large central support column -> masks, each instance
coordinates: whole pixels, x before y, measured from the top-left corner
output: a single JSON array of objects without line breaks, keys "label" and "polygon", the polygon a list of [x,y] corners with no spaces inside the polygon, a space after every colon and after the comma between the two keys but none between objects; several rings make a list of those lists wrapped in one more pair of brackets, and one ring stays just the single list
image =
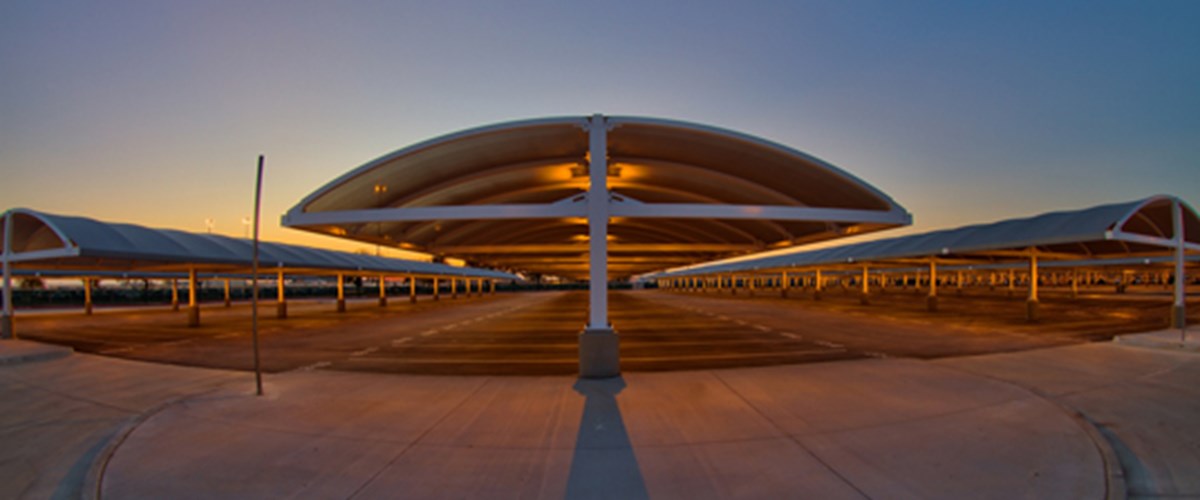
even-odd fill
[{"label": "large central support column", "polygon": [[378,302],[380,307],[387,307],[386,277],[385,275],[380,275],[378,279],[379,294],[379,298]]},{"label": "large central support column", "polygon": [[410,303],[417,303],[416,280],[416,276],[411,274],[408,278],[409,286],[409,299]]},{"label": "large central support column", "polygon": [[787,271],[783,271],[781,275],[780,289],[781,289],[780,295],[784,298],[787,298],[790,286],[790,279]]},{"label": "large central support column", "polygon": [[820,269],[816,269],[814,277],[814,285],[813,300],[821,300],[823,285],[822,274]]},{"label": "large central support column", "polygon": [[230,278],[226,278],[223,280],[224,296],[224,306],[227,308],[231,307],[231,289]]},{"label": "large central support column", "polygon": [[588,194],[589,254],[589,320],[584,332],[580,335],[579,352],[580,376],[590,378],[614,377],[620,375],[619,358],[619,338],[608,322],[608,293],[607,244],[609,213],[609,194],[607,182],[607,121],[602,115],[596,114],[591,117],[588,124],[589,142],[589,176],[590,184]]},{"label": "large central support column", "polygon": [[1172,209],[1175,242],[1174,263],[1174,298],[1172,310],[1172,326],[1186,333],[1185,287],[1187,282],[1184,268],[1185,238],[1183,203],[1177,200]]},{"label": "large central support column", "polygon": [[0,316],[0,338],[7,339],[16,339],[15,324],[13,313],[12,288],[12,273],[11,264],[13,229],[12,212],[5,213],[3,253],[3,299],[2,316]]}]

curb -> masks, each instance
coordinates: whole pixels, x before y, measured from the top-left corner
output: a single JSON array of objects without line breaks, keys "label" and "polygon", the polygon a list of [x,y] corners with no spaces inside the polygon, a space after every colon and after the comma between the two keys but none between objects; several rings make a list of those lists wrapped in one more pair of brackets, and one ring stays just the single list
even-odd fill
[{"label": "curb", "polygon": [[195,394],[182,395],[161,403],[141,413],[126,419],[119,428],[112,433],[103,447],[97,454],[85,475],[82,481],[81,496],[82,500],[97,500],[102,498],[102,489],[104,475],[111,460],[117,450],[134,431],[147,421],[169,407],[189,399],[221,390],[224,387],[218,387]]},{"label": "curb", "polygon": [[1058,407],[1081,427],[1087,434],[1100,454],[1105,471],[1106,500],[1126,500],[1128,496],[1128,488],[1126,482],[1124,470],[1121,465],[1119,458],[1110,441],[1101,430],[1099,424],[1081,412],[1065,404],[1039,393],[1031,391],[1044,400]]},{"label": "curb", "polygon": [[17,354],[4,354],[0,353],[0,366],[8,366],[34,362],[38,362],[64,358],[74,353],[74,349],[69,347],[41,345],[38,348],[32,349],[28,352]]}]

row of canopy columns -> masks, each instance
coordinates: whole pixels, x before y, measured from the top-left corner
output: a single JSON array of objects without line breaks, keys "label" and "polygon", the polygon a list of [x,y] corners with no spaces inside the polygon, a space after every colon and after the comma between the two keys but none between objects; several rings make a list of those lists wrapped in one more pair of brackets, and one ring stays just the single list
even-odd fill
[{"label": "row of canopy columns", "polygon": [[[962,295],[965,285],[986,286],[990,291],[1005,285],[1009,296],[1015,295],[1018,284],[1022,284],[1026,297],[1026,319],[1037,322],[1039,316],[1040,294],[1039,285],[1069,286],[1072,299],[1080,294],[1080,285],[1092,287],[1102,282],[1116,287],[1117,293],[1123,293],[1128,284],[1136,279],[1139,283],[1174,288],[1172,326],[1177,328],[1184,323],[1184,292],[1186,277],[1181,265],[1171,272],[1135,272],[1127,269],[1107,270],[1076,269],[1046,272],[1039,266],[1037,253],[1030,250],[1025,268],[1019,272],[1015,269],[999,270],[953,270],[949,276],[939,277],[939,260],[929,258],[924,272],[900,272],[863,265],[855,272],[848,272],[845,266],[838,268],[840,276],[832,279],[819,268],[808,271],[781,271],[777,273],[753,273],[713,275],[658,279],[658,288],[703,293],[708,292],[755,295],[765,289],[777,289],[781,297],[787,298],[794,287],[811,290],[813,300],[819,300],[833,279],[844,289],[847,281],[859,285],[859,302],[869,306],[873,293],[881,293],[890,286],[906,290],[911,286],[918,292],[926,290],[926,309],[932,313],[938,310],[939,287],[953,286],[956,295]],[[872,291],[872,285],[879,287],[879,292]],[[857,280],[846,278],[857,274]],[[1184,276],[1176,280],[1172,276]]]},{"label": "row of canopy columns", "polygon": [[[432,300],[439,300],[445,279],[449,281],[449,289],[452,300],[458,298],[458,283],[462,281],[466,297],[485,295],[485,283],[489,294],[496,294],[496,280],[480,278],[448,278],[435,276],[427,279],[432,285]],[[200,314],[199,299],[200,281],[196,269],[192,268],[187,271],[187,326],[196,327],[200,325]],[[286,290],[286,274],[282,269],[276,272],[277,299],[276,304],[276,318],[287,319],[288,313]],[[84,315],[92,315],[94,311],[93,293],[97,278],[93,277],[82,277],[84,297]],[[346,311],[345,295],[345,283],[346,273],[338,273],[336,289],[336,311],[341,313]],[[170,279],[171,299],[170,306],[173,311],[181,310],[180,295],[180,284],[178,279]],[[387,307],[388,301],[386,284],[387,276],[378,275],[378,307]],[[419,278],[410,274],[407,278],[409,302],[416,303]],[[217,278],[223,281],[223,305],[227,308],[232,307],[231,278]],[[13,332],[11,315],[5,314],[4,320],[8,326],[5,333]],[[7,303],[11,299],[6,295],[4,299]]]}]

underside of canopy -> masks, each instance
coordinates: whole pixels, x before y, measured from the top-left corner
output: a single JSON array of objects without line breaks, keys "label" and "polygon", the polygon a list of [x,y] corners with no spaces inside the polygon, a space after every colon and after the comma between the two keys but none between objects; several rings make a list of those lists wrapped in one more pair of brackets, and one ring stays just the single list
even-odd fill
[{"label": "underside of canopy", "polygon": [[[590,157],[586,117],[561,117],[505,123],[451,134],[396,151],[346,173],[301,201],[283,217],[285,226],[372,243],[462,258],[480,265],[579,278],[587,277],[588,227],[586,212]],[[727,256],[869,232],[911,223],[907,212],[879,190],[832,165],[788,147],[745,134],[691,123],[636,117],[607,117],[607,174],[611,200],[608,254],[609,275],[617,277]]]}]

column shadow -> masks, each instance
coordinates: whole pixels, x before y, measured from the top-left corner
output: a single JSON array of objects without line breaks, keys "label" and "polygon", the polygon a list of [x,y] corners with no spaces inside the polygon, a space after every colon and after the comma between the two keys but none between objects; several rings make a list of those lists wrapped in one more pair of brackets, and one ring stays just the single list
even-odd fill
[{"label": "column shadow", "polygon": [[607,379],[578,379],[573,389],[585,398],[585,402],[569,473],[566,494],[567,499],[604,499],[617,498],[629,500],[650,498],[616,400],[616,395],[627,386],[621,376]]}]

